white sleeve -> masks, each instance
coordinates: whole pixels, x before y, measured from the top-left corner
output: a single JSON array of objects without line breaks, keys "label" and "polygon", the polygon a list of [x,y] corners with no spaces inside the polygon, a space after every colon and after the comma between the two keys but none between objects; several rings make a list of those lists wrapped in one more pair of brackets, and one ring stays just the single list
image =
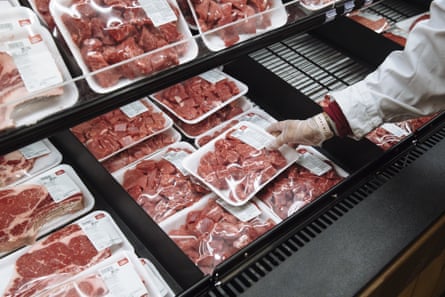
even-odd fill
[{"label": "white sleeve", "polygon": [[418,23],[410,33],[404,50],[391,53],[377,69],[363,80],[340,91],[336,91],[331,93],[341,108],[356,138],[360,138],[384,122],[392,122],[431,114],[445,109],[445,0],[435,0],[431,3],[430,12],[430,19]]}]

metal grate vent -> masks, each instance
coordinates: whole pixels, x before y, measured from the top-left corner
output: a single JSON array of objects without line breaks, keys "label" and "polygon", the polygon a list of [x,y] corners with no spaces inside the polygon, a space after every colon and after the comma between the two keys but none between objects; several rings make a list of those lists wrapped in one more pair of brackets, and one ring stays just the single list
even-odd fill
[{"label": "metal grate vent", "polygon": [[426,140],[419,144],[392,163],[363,184],[352,193],[337,203],[331,208],[313,221],[307,226],[297,232],[265,256],[255,262],[224,284],[216,287],[209,292],[207,296],[216,297],[234,297],[244,292],[255,283],[291,256],[344,215],[390,179],[396,175],[404,168],[408,166],[439,142],[445,140],[445,129],[444,127]]},{"label": "metal grate vent", "polygon": [[365,9],[365,10],[378,15],[385,17],[389,21],[390,25],[392,25],[397,22],[401,21],[405,19],[419,14],[423,12],[421,9],[411,5],[406,5],[405,1],[395,0],[385,0]]}]

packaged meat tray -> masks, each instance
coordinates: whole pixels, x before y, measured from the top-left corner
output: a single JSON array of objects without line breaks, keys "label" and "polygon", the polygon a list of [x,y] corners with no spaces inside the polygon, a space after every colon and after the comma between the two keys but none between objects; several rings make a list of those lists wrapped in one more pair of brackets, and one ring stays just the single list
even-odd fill
[{"label": "packaged meat tray", "polygon": [[19,6],[19,5],[18,1],[14,0],[0,0],[0,9],[4,9],[14,7]]},{"label": "packaged meat tray", "polygon": [[173,215],[180,210],[185,208],[191,205],[205,196],[211,194],[210,190],[201,184],[182,167],[182,160],[196,150],[191,145],[185,142],[180,142],[171,145],[154,155],[118,171],[113,175],[129,194],[144,210],[152,219],[158,223]]},{"label": "packaged meat tray", "polygon": [[139,258],[140,261],[146,270],[148,274],[149,274],[153,284],[155,286],[162,297],[174,297],[175,295],[174,293],[167,283],[156,268],[149,260],[144,258]]},{"label": "packaged meat tray", "polygon": [[9,153],[0,157],[0,188],[5,186],[17,184],[59,164],[62,160],[62,155],[52,144],[49,140],[43,138],[43,140],[33,143],[15,151]]},{"label": "packaged meat tray", "polygon": [[334,186],[340,182],[348,175],[345,171],[312,148],[308,146],[300,146],[296,149],[301,155],[297,162],[283,172],[259,192],[256,196],[259,200],[263,202],[278,216],[283,220],[290,216],[307,205],[311,203]]},{"label": "packaged meat tray", "polygon": [[360,11],[355,11],[349,14],[348,15],[349,18],[373,31],[380,34],[381,33],[389,28],[390,26],[388,19],[383,16],[366,11],[358,10]]},{"label": "packaged meat tray", "polygon": [[63,164],[49,170],[26,181],[22,184],[1,189],[0,192],[0,214],[2,218],[0,226],[0,253],[7,253],[22,246],[32,244],[35,239],[56,229],[90,211],[94,205],[94,198],[87,188],[70,166]]},{"label": "packaged meat tray", "polygon": [[200,136],[195,139],[195,146],[200,147],[204,145],[213,139],[238,123],[244,121],[251,122],[260,127],[265,128],[277,120],[275,119],[264,111],[257,107],[255,107],[233,118],[230,121],[222,123],[204,133]]},{"label": "packaged meat tray", "polygon": [[72,133],[89,149],[89,151],[101,162],[147,139],[165,131],[172,127],[173,121],[147,98],[144,98],[123,106],[110,112],[97,117],[71,128]]},{"label": "packaged meat tray", "polygon": [[194,0],[188,0],[196,24],[197,24],[199,32],[206,46],[212,51],[218,51],[270,30],[283,26],[287,21],[287,14],[285,8],[280,0],[268,0],[258,1],[254,0],[234,1]]},{"label": "packaged meat tray", "polygon": [[153,283],[154,281],[140,261],[133,252],[118,251],[110,257],[65,281],[46,289],[33,296],[40,297],[73,296],[83,297],[87,296],[102,297],[117,297],[121,296],[144,297],[148,296],[153,297],[160,297],[162,296]]},{"label": "packaged meat tray", "polygon": [[195,58],[198,52],[198,47],[182,15],[174,2],[166,0],[137,1],[79,0],[55,0],[50,2],[50,11],[58,28],[68,45],[74,57],[85,75],[88,83],[92,90],[98,93],[107,93],[132,83],[137,80],[161,70],[187,62]]},{"label": "packaged meat tray", "polygon": [[270,150],[266,148],[267,144],[273,141],[274,137],[261,128],[249,122],[241,122],[234,127],[211,141],[183,160],[183,167],[192,174],[230,205],[239,206],[244,204],[256,194],[263,187],[281,172],[291,165],[299,156],[295,150],[285,144],[277,150]]},{"label": "packaged meat tray", "polygon": [[22,28],[20,27],[26,26],[32,24],[36,25],[40,25],[37,16],[30,8],[24,7],[18,6],[20,7],[13,7],[5,8],[0,10],[0,33],[10,32]]},{"label": "packaged meat tray", "polygon": [[160,223],[160,226],[182,250],[200,269],[204,274],[211,274],[217,265],[226,260],[235,253],[272,228],[279,222],[265,209],[260,208],[257,204],[250,202],[241,207],[225,208],[226,204],[215,196],[211,196],[201,200],[192,206],[178,213],[165,221]]},{"label": "packaged meat tray", "polygon": [[149,138],[117,154],[102,162],[102,165],[111,173],[113,173],[124,167],[125,167],[141,159],[149,156],[155,153],[165,147],[176,142],[180,141],[181,137],[180,133],[173,128],[166,130],[166,131]]},{"label": "packaged meat tray", "polygon": [[32,24],[0,34],[0,80],[5,84],[0,92],[0,130],[32,124],[47,116],[71,106],[78,100],[78,91],[51,36],[47,30],[41,26]]},{"label": "packaged meat tray", "polygon": [[5,297],[20,296],[32,296],[37,292],[42,292],[105,260],[120,251],[134,252],[133,248],[107,212],[95,211],[71,224],[60,229],[41,239],[32,245],[21,249],[5,257],[0,260],[0,291]]},{"label": "packaged meat tray", "polygon": [[240,98],[230,103],[224,107],[218,110],[200,122],[193,124],[188,124],[183,122],[170,113],[168,113],[173,120],[175,124],[179,131],[183,133],[187,137],[192,139],[198,137],[214,127],[226,121],[231,119],[240,114],[250,109],[253,105],[251,101],[244,97],[240,97]]},{"label": "packaged meat tray", "polygon": [[300,0],[299,2],[302,7],[310,11],[317,11],[330,6],[334,6],[336,2],[336,0]]},{"label": "packaged meat tray", "polygon": [[195,124],[203,120],[213,113],[247,93],[248,89],[246,85],[227,74],[216,69],[214,69],[201,74],[169,87],[154,94],[150,95],[152,99],[160,104],[177,118],[181,121],[187,124]]}]

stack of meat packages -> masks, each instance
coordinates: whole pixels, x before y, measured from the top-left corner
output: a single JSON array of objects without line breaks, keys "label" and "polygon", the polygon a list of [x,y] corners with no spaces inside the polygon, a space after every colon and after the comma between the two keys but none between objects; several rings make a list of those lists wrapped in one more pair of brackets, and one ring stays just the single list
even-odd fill
[{"label": "stack of meat packages", "polygon": [[144,265],[148,260],[139,258],[135,253],[134,249],[117,225],[108,213],[103,211],[94,211],[70,224],[65,226],[21,249],[0,259],[0,293],[6,297],[42,296],[49,297],[61,296],[79,297],[144,296],[157,297],[166,296],[160,292],[172,292],[167,284],[151,266]]},{"label": "stack of meat packages", "polygon": [[181,136],[176,130],[172,128],[173,123],[171,119],[148,99],[145,98],[131,103],[71,128],[72,132],[86,147],[104,166],[110,172],[114,172],[144,157],[154,153],[166,146],[180,140]]}]

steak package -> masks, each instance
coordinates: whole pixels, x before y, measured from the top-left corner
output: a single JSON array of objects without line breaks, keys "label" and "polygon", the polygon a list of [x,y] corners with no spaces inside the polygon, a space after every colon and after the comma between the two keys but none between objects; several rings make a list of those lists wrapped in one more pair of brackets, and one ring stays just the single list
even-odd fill
[{"label": "steak package", "polygon": [[180,142],[171,145],[150,157],[142,160],[131,166],[120,170],[113,175],[135,201],[144,209],[146,213],[158,223],[173,215],[180,210],[185,208],[191,205],[205,196],[211,194],[210,190],[201,184],[182,167],[182,160],[196,150],[191,145],[185,142]]},{"label": "steak package", "polygon": [[43,138],[43,140],[33,143],[13,152],[0,156],[0,188],[6,186],[20,183],[38,174],[59,164],[62,160],[62,155],[52,144],[49,140]]},{"label": "steak package", "polygon": [[251,202],[241,207],[232,207],[225,208],[226,204],[213,196],[202,200],[190,207],[178,213],[165,221],[160,223],[160,226],[193,262],[200,268],[203,273],[208,274],[212,273],[216,266],[220,263],[226,260],[235,253],[269,230],[279,222],[276,218],[269,214],[268,211]]},{"label": "steak package", "polygon": [[211,129],[216,126],[226,121],[231,119],[240,114],[252,108],[252,102],[245,97],[241,97],[218,110],[213,113],[203,120],[195,124],[188,124],[183,122],[170,113],[167,112],[170,116],[174,122],[176,127],[187,137],[192,139],[198,137]]},{"label": "steak package", "polygon": [[102,165],[111,173],[115,172],[122,168],[127,166],[141,159],[149,156],[160,150],[165,147],[176,142],[180,141],[181,137],[180,133],[173,128],[171,128],[166,131],[151,137],[146,140],[139,143],[117,154],[102,162]]},{"label": "steak package", "polygon": [[213,69],[171,86],[150,96],[154,100],[156,101],[173,114],[181,121],[188,124],[195,124],[203,120],[215,112],[246,93],[248,89],[246,85],[230,76],[216,69]]},{"label": "steak package", "polygon": [[[71,106],[78,101],[78,92],[51,36],[45,28],[37,24],[31,24],[3,32],[0,36],[0,130],[34,124],[40,119]],[[12,25],[6,22],[6,26]]]},{"label": "steak package", "polygon": [[285,219],[308,204],[312,202],[344,179],[347,175],[347,173],[310,147],[306,146],[299,146],[298,151],[301,155],[295,163],[283,172],[257,194],[256,197],[266,204],[272,211],[282,219]]},{"label": "steak package", "polygon": [[277,120],[258,107],[255,107],[241,114],[236,116],[230,120],[219,125],[211,129],[204,133],[200,136],[195,139],[195,143],[196,147],[200,147],[204,145],[221,134],[225,131],[242,121],[251,122],[258,126],[264,129]]},{"label": "steak package", "polygon": [[32,244],[36,238],[48,233],[55,229],[84,214],[92,209],[94,205],[94,198],[71,167],[67,165],[60,165],[49,170],[26,181],[22,184],[1,189],[0,194],[0,253],[6,253],[25,245]]},{"label": "steak package", "polygon": [[79,273],[103,261],[119,251],[123,250],[133,252],[133,248],[107,212],[95,211],[73,223],[62,228],[39,240],[31,246],[23,248],[8,256],[0,259],[0,290],[4,297],[17,297],[32,296],[37,293],[42,293],[46,290],[67,280]]},{"label": "steak package", "polygon": [[273,141],[274,137],[261,128],[249,122],[241,122],[234,127],[211,141],[183,160],[183,166],[192,174],[211,189],[226,202],[232,205],[239,206],[245,203],[250,199],[263,187],[281,172],[293,163],[299,156],[297,152],[285,144],[277,150],[270,150],[266,148],[267,144]]},{"label": "steak package", "polygon": [[230,0],[226,1],[208,0],[188,0],[194,18],[204,42],[209,49],[213,51],[217,51],[228,47],[269,30],[277,28],[285,24],[287,20],[287,14],[285,8],[280,0],[246,0],[236,1]]},{"label": "steak package", "polygon": [[[134,1],[122,0],[113,1],[107,0],[56,0],[50,2],[50,11],[58,28],[83,72],[90,87],[97,93],[107,93],[129,84],[136,80],[162,70],[194,59],[198,52],[197,44],[179,10],[174,3],[167,0]],[[94,72],[92,78],[89,72]]]},{"label": "steak package", "polygon": [[90,151],[99,161],[103,161],[110,157],[155,135],[163,132],[170,128],[173,124],[172,120],[169,117],[146,98],[145,98],[126,105],[73,127],[70,129],[74,134]]}]

